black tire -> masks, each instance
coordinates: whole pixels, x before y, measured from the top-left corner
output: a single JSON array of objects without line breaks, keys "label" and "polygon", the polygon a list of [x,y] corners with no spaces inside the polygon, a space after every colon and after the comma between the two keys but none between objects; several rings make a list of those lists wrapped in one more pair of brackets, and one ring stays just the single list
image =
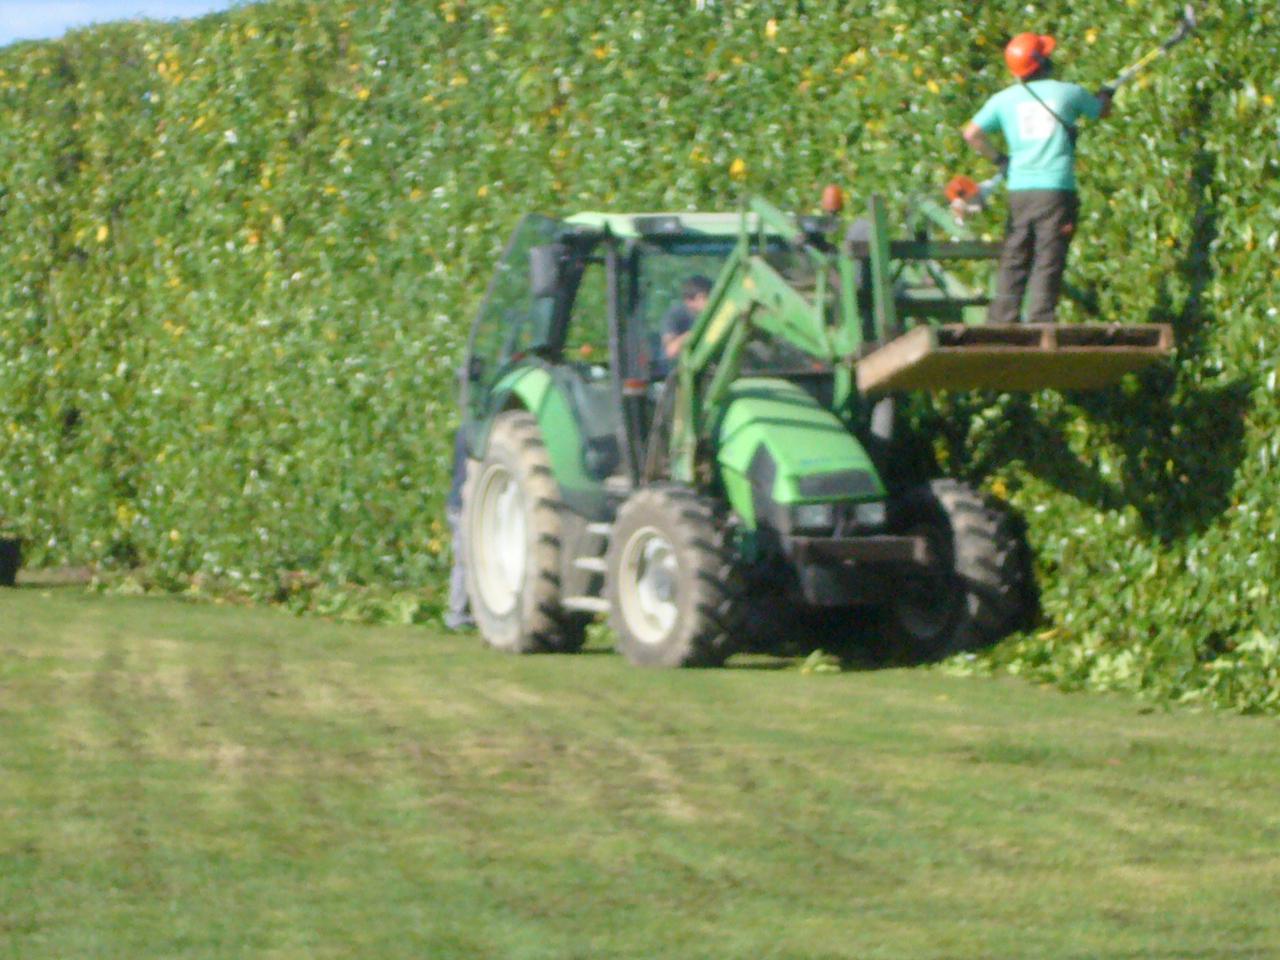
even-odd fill
[{"label": "black tire", "polygon": [[494,421],[484,459],[471,469],[464,491],[462,533],[466,581],[473,617],[484,640],[494,648],[513,653],[574,652],[583,645],[588,616],[563,610],[560,584],[562,499],[535,417],[520,410],[501,413]]},{"label": "black tire", "polygon": [[720,666],[731,653],[740,613],[741,578],[721,520],[711,502],[682,487],[664,485],[641,489],[625,502],[617,515],[606,559],[606,594],[610,604],[610,624],[617,638],[617,648],[634,665],[664,667]]},{"label": "black tire", "polygon": [[989,646],[1026,622],[1028,600],[1035,595],[1029,552],[1018,518],[1006,510],[996,507],[965,483],[941,478],[911,490],[894,505],[894,526],[898,532],[923,534],[929,538],[933,559],[929,568],[905,574],[895,595],[883,608],[883,653],[893,660],[925,661]]}]

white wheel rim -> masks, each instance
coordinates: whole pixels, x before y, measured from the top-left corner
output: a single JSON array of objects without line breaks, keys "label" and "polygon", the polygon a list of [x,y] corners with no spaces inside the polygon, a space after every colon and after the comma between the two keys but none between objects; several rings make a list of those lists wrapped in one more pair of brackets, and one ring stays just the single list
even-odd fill
[{"label": "white wheel rim", "polygon": [[678,602],[679,568],[675,552],[670,542],[654,527],[646,527],[633,534],[624,547],[619,570],[619,604],[627,626],[640,642],[650,645],[659,644],[667,638],[675,624],[679,613]]},{"label": "white wheel rim", "polygon": [[472,543],[476,584],[485,607],[499,618],[511,613],[518,604],[525,576],[527,541],[526,532],[527,526],[524,502],[516,477],[502,464],[491,464],[484,471],[477,485]]}]

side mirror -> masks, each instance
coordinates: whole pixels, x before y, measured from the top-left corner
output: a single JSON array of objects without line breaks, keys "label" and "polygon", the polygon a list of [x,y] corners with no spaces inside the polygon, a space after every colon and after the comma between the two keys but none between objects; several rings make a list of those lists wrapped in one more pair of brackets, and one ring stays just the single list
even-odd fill
[{"label": "side mirror", "polygon": [[546,244],[532,247],[529,252],[530,270],[530,285],[533,298],[553,297],[559,290],[562,274],[562,263],[565,251],[562,244]]}]

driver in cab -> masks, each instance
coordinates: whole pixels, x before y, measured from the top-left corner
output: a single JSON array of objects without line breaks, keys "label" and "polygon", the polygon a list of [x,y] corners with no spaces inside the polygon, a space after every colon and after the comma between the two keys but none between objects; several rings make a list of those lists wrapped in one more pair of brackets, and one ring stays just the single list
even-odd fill
[{"label": "driver in cab", "polygon": [[694,275],[686,279],[681,290],[681,299],[670,307],[661,320],[661,340],[662,354],[665,361],[664,368],[669,370],[680,351],[697,318],[706,307],[712,287],[712,281],[703,275]]}]

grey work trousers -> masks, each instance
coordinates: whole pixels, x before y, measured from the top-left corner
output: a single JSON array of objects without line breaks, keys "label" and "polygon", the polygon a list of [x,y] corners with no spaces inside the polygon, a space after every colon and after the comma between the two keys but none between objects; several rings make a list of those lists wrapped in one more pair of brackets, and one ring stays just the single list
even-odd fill
[{"label": "grey work trousers", "polygon": [[448,604],[444,616],[444,622],[447,628],[455,630],[464,629],[474,624],[466,585],[465,566],[465,543],[461,528],[462,522],[462,507],[448,506],[446,512],[452,536],[453,561],[450,574]]},{"label": "grey work trousers", "polygon": [[997,280],[997,291],[989,310],[990,323],[1017,324],[1023,314],[1024,296],[1026,323],[1053,323],[1068,252],[1076,225],[1079,205],[1077,193],[1066,190],[1018,190],[1009,192],[1009,213]]}]

